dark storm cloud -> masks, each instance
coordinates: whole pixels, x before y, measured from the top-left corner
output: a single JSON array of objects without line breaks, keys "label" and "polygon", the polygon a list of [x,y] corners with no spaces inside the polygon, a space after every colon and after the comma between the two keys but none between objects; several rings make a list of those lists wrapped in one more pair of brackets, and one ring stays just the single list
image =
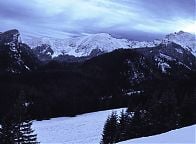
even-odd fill
[{"label": "dark storm cloud", "polygon": [[157,36],[170,32],[181,30],[192,32],[194,32],[193,28],[195,23],[195,0],[124,0],[55,0],[7,0],[5,1],[0,1],[0,18],[1,22],[0,27],[0,31],[2,31],[13,28],[18,28],[25,35],[37,35],[42,36],[42,35],[58,37],[62,37],[75,35],[79,35],[83,33],[93,33],[106,32],[118,36],[134,37],[138,39]]}]

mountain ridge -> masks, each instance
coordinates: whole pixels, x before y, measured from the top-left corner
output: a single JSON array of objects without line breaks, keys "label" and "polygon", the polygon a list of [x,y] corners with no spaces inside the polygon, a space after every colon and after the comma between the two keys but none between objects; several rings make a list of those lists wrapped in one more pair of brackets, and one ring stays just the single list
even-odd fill
[{"label": "mountain ridge", "polygon": [[192,52],[192,54],[196,56],[196,43],[195,36],[192,34],[185,32],[181,31],[177,33],[172,33],[165,36],[166,37],[162,39],[158,39],[151,41],[139,41],[124,39],[120,39],[113,37],[109,34],[105,33],[101,33],[84,36],[72,38],[61,39],[45,38],[41,38],[23,39],[24,42],[28,44],[31,48],[35,49],[35,48],[44,44],[50,45],[54,53],[53,53],[52,57],[56,57],[60,55],[71,55],[77,57],[88,56],[90,55],[92,51],[97,49],[105,53],[106,52],[110,52],[116,49],[123,48],[135,48],[150,47],[154,47],[162,43],[166,44],[172,42],[173,42],[180,45],[188,50]]},{"label": "mountain ridge", "polygon": [[[0,34],[0,41],[2,53],[1,54],[2,59],[7,62],[2,63],[2,67],[8,71],[14,73],[20,73],[20,71],[29,71],[35,69],[39,64],[38,60],[44,62],[48,62],[54,60],[61,62],[82,62],[90,59],[104,53],[108,53],[118,49],[135,49],[146,57],[150,57],[158,62],[158,66],[162,68],[162,72],[166,72],[166,69],[170,69],[170,65],[164,61],[179,61],[180,64],[186,66],[186,68],[192,69],[192,67],[195,63],[194,62],[195,54],[193,59],[192,54],[194,54],[195,43],[194,39],[191,34],[180,31],[179,33],[170,34],[162,41],[158,40],[151,42],[147,42],[129,41],[125,39],[117,39],[108,34],[103,33],[73,38],[64,41],[65,45],[64,46],[68,45],[71,51],[62,51],[62,54],[56,57],[52,56],[56,55],[51,45],[47,44],[40,44],[42,45],[35,48],[30,48],[27,44],[22,43],[19,31],[15,29]],[[66,50],[63,46],[60,50]],[[189,49],[189,45],[193,47]],[[74,56],[75,53],[78,56]],[[79,57],[80,54],[83,57]],[[186,54],[187,58],[184,57]]]}]

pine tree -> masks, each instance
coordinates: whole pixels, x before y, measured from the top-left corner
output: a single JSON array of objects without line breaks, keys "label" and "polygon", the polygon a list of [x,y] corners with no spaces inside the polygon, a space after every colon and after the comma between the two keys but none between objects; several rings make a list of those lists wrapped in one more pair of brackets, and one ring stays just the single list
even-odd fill
[{"label": "pine tree", "polygon": [[16,120],[18,124],[17,127],[17,133],[15,141],[19,143],[24,143],[33,144],[37,143],[36,140],[36,135],[32,133],[34,132],[31,127],[32,126],[32,122],[29,117],[28,115],[28,111],[29,103],[26,98],[25,95],[24,91],[21,91],[20,95],[19,96],[17,103],[16,101],[15,110],[17,115],[16,116]]},{"label": "pine tree", "polygon": [[38,143],[36,139],[36,135],[32,133],[34,132],[31,128],[32,122],[28,116],[28,108],[29,104],[26,100],[25,95],[23,91],[21,91],[21,92],[18,99],[13,107],[12,111],[3,119],[1,131],[1,137],[0,143],[3,144],[34,144]]},{"label": "pine tree", "polygon": [[15,124],[12,117],[7,115],[3,118],[3,119],[1,123],[0,134],[0,144],[14,144],[15,134],[14,135]]},{"label": "pine tree", "polygon": [[16,142],[24,144],[28,143],[29,144],[34,144],[38,143],[36,141],[36,135],[32,133],[35,132],[31,129],[32,121],[28,120],[25,120],[25,121],[21,123],[20,128],[20,132],[19,130],[18,136],[16,140]]},{"label": "pine tree", "polygon": [[103,134],[102,137],[101,144],[112,144],[118,141],[118,135],[117,137],[118,131],[118,117],[116,113],[114,112],[112,112],[111,116],[108,117],[104,126]]},{"label": "pine tree", "polygon": [[144,111],[140,110],[136,110],[135,109],[134,114],[131,119],[128,125],[128,129],[127,134],[128,132],[128,137],[129,139],[134,138],[136,138],[142,136],[142,134],[143,134],[145,130],[143,129],[144,125],[144,119],[143,117]]},{"label": "pine tree", "polygon": [[119,141],[121,141],[129,139],[129,133],[130,129],[129,129],[131,122],[131,118],[128,113],[128,112],[121,111],[121,114],[119,120]]}]

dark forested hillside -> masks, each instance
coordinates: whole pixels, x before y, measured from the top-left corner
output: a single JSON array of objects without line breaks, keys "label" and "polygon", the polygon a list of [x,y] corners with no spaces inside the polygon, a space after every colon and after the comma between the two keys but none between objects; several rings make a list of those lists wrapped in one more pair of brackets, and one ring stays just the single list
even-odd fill
[{"label": "dark forested hillside", "polygon": [[[46,56],[45,54],[52,53],[51,47],[43,45],[36,51],[31,49],[25,44],[21,43],[18,30],[11,30],[0,35],[0,89],[1,93],[0,98],[0,115],[1,117],[10,110],[22,90],[27,97],[30,104],[30,113],[32,118],[45,119],[60,116],[71,115],[104,109],[119,107],[129,106],[129,109],[136,109],[140,104],[144,107],[150,107],[151,103],[156,103],[162,95],[162,92],[167,93],[173,97],[177,96],[178,102],[188,99],[185,94],[181,96],[183,89],[177,87],[177,84],[183,83],[187,80],[187,86],[190,82],[194,77],[196,66],[196,59],[191,53],[183,48],[179,45],[173,43],[163,44],[153,48],[127,49],[119,49],[109,53],[98,55],[92,55],[89,57],[83,57],[79,58],[67,56],[62,56],[58,58],[51,59],[50,55]],[[139,94],[136,99],[132,94]],[[163,94],[164,98],[168,94]],[[187,90],[191,93],[192,91]]]},{"label": "dark forested hillside", "polygon": [[[126,140],[158,134],[172,130],[190,125],[196,124],[196,116],[194,108],[196,101],[196,87],[195,83],[196,77],[196,73],[191,73],[189,79],[183,80],[166,80],[148,81],[139,86],[145,91],[142,93],[134,93],[129,100],[129,104],[127,112],[122,112],[120,117],[116,116],[116,120],[115,121],[111,119],[112,115],[107,118],[109,119],[105,122],[105,126],[103,132],[103,137],[101,143],[105,144],[109,143],[113,143]],[[108,129],[108,125],[110,126]]]},{"label": "dark forested hillside", "polygon": [[[161,50],[162,46],[150,49],[130,50],[121,49],[116,51],[98,56],[86,61],[75,63],[69,63],[62,61],[51,61],[47,63],[39,65],[38,69],[32,69],[31,71],[23,72],[16,74],[7,73],[0,76],[0,89],[1,93],[0,100],[1,111],[0,114],[3,115],[9,107],[15,100],[22,89],[31,101],[31,114],[33,118],[40,118],[40,119],[66,115],[70,115],[103,109],[126,106],[128,105],[128,100],[132,102],[132,97],[130,94],[138,91],[141,92],[149,92],[149,95],[156,93],[155,89],[161,92],[163,88],[167,89],[168,85],[167,81],[174,84],[170,84],[172,89],[175,84],[191,78],[191,72],[193,72],[195,67],[195,58],[188,59],[192,66],[188,65],[187,59],[172,60],[162,56],[157,50]],[[167,63],[170,67],[164,67],[159,63]],[[191,54],[184,53],[184,57],[191,57]],[[142,101],[148,102],[145,96]],[[173,57],[175,53],[171,53],[169,57]],[[134,103],[134,108],[137,107],[137,103]],[[167,47],[164,49],[171,49],[171,47]],[[160,85],[160,89],[155,87]],[[175,47],[181,48],[179,45]]]}]

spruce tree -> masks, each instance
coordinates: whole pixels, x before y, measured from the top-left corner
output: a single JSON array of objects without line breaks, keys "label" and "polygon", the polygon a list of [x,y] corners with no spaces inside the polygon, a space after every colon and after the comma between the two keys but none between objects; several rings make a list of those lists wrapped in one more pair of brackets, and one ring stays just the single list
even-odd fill
[{"label": "spruce tree", "polygon": [[143,131],[144,124],[143,120],[144,121],[143,117],[142,119],[143,111],[139,110],[136,110],[135,109],[134,114],[131,119],[128,127],[128,135],[129,139],[134,138],[136,138],[142,136],[144,129]]},{"label": "spruce tree", "polygon": [[32,122],[29,116],[28,115],[28,108],[29,104],[26,99],[25,96],[25,94],[22,90],[15,104],[9,114],[3,119],[2,124],[1,132],[0,137],[1,138],[0,143],[3,144],[34,144],[38,143],[36,139],[36,135],[32,133],[34,132],[31,128]]},{"label": "spruce tree", "polygon": [[119,120],[119,131],[118,129],[119,133],[119,141],[121,141],[129,139],[129,135],[130,131],[129,133],[130,129],[129,129],[131,122],[131,115],[130,117],[128,112],[121,111],[121,114]]},{"label": "spruce tree", "polygon": [[112,114],[108,117],[104,126],[103,133],[102,137],[101,144],[112,144],[118,141],[118,135],[117,137],[118,131],[118,117],[116,113],[117,112],[112,112]]},{"label": "spruce tree", "polygon": [[0,144],[14,144],[15,135],[14,130],[15,132],[15,124],[12,117],[8,115],[7,115],[2,119],[1,123],[0,132]]},{"label": "spruce tree", "polygon": [[34,132],[31,127],[32,126],[32,122],[28,114],[28,110],[29,104],[26,97],[25,96],[24,90],[23,92],[22,90],[19,96],[17,103],[16,101],[15,110],[17,115],[16,116],[16,120],[18,124],[16,128],[17,128],[16,137],[16,142],[20,143],[24,143],[33,144],[37,143],[36,139],[36,135],[32,133],[34,133]]}]

